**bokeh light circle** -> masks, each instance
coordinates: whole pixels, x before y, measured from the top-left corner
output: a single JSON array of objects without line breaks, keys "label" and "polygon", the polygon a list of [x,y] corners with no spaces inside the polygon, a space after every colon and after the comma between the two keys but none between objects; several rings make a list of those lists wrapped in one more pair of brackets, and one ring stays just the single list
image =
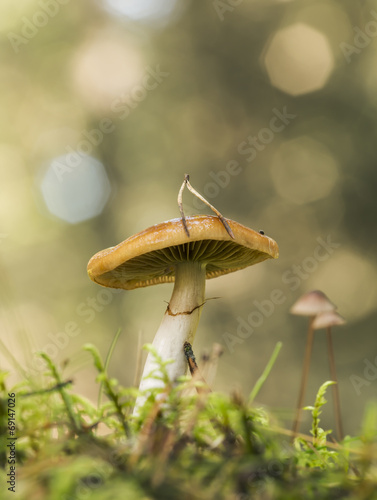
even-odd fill
[{"label": "bokeh light circle", "polygon": [[135,1],[127,0],[104,0],[105,5],[109,11],[119,15],[125,16],[135,21],[159,21],[167,19],[172,13],[177,4],[177,0],[139,0]]},{"label": "bokeh light circle", "polygon": [[317,30],[303,23],[297,23],[293,25],[278,31],[271,40],[265,54],[264,63],[272,85],[291,95],[300,95],[321,89],[326,83],[334,67],[334,57],[326,36]]},{"label": "bokeh light circle", "polygon": [[54,159],[50,164],[41,182],[41,190],[46,205],[51,214],[69,223],[74,224],[95,217],[101,213],[110,195],[111,187],[104,166],[96,159],[88,155],[81,154],[72,150],[72,152]]}]

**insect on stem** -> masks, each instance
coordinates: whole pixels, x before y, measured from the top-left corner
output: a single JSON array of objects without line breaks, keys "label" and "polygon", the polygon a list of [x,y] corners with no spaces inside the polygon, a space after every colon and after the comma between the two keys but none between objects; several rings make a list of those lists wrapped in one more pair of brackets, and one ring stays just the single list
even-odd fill
[{"label": "insect on stem", "polygon": [[202,382],[204,386],[197,386],[197,392],[200,394],[207,394],[212,392],[210,388],[204,379],[197,365],[195,356],[193,352],[191,344],[189,342],[185,342],[183,347],[186,358],[189,366],[190,372],[194,380]]},{"label": "insect on stem", "polygon": [[189,366],[190,372],[192,376],[198,371],[198,367],[196,361],[196,359],[193,352],[191,344],[189,342],[185,342],[184,345],[184,352]]}]

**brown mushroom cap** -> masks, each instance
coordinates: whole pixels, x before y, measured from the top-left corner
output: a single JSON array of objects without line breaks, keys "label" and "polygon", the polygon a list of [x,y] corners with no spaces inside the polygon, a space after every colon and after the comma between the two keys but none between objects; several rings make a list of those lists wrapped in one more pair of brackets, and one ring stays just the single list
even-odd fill
[{"label": "brown mushroom cap", "polygon": [[314,316],[318,314],[323,312],[335,310],[336,307],[329,299],[324,293],[318,290],[315,290],[310,292],[306,293],[297,300],[293,305],[290,310],[292,314],[308,316]]},{"label": "brown mushroom cap", "polygon": [[270,258],[278,258],[278,244],[272,239],[229,219],[226,219],[234,234],[235,240],[230,237],[218,217],[201,215],[185,218],[190,234],[190,238],[186,235],[181,218],[173,219],[153,226],[127,239],[116,246],[100,251],[91,258],[88,264],[88,274],[93,281],[106,287],[121,288],[129,290],[161,283],[174,282],[175,276],[175,263],[180,262],[194,261],[204,263],[206,267],[206,278],[209,279],[236,271],[263,261]]},{"label": "brown mushroom cap", "polygon": [[346,323],[345,319],[335,311],[329,311],[318,314],[315,318],[312,325],[315,330],[329,327],[333,326],[342,325]]}]

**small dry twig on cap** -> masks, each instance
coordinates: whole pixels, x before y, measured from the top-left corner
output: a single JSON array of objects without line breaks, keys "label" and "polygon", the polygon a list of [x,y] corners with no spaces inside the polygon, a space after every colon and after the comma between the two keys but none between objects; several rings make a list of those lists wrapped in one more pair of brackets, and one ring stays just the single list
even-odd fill
[{"label": "small dry twig on cap", "polygon": [[178,196],[178,204],[180,211],[181,216],[183,225],[186,233],[188,237],[190,237],[189,230],[188,230],[186,221],[183,209],[182,196],[183,198],[183,191],[187,181],[185,179],[189,177],[188,174],[185,174],[184,180],[179,191]]},{"label": "small dry twig on cap", "polygon": [[201,374],[197,364],[195,356],[193,352],[191,344],[188,342],[184,342],[184,352],[189,366],[190,372],[194,380],[198,380],[204,383],[207,386],[204,388],[197,387],[197,391],[199,394],[202,393],[212,392]]},{"label": "small dry twig on cap", "polygon": [[186,186],[192,194],[193,194],[204,203],[213,211],[214,211],[222,223],[224,227],[232,239],[236,239],[229,225],[225,219],[219,211],[212,205],[199,193],[192,187],[189,181],[189,174],[185,174],[183,182],[179,191],[178,198],[178,203],[181,215],[183,225],[186,233],[188,237],[190,236],[185,217],[183,209],[182,199],[184,187]]}]

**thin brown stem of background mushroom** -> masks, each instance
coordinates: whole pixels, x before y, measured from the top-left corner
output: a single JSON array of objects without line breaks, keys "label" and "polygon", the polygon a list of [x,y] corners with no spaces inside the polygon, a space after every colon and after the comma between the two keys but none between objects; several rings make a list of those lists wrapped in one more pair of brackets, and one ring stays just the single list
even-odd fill
[{"label": "thin brown stem of background mushroom", "polygon": [[331,328],[333,326],[346,324],[344,318],[334,311],[331,311],[319,314],[315,319],[313,323],[313,329],[326,329],[327,345],[331,380],[337,382],[333,386],[333,396],[335,420],[336,431],[338,440],[341,441],[344,436],[340,405],[339,387],[336,372],[334,352],[332,339]]},{"label": "thin brown stem of background mushroom", "polygon": [[302,410],[304,402],[309,371],[314,334],[313,322],[316,315],[322,312],[330,311],[335,309],[335,306],[322,291],[315,290],[307,293],[297,300],[290,310],[291,314],[306,316],[310,318],[303,364],[300,388],[299,393],[295,417],[293,425],[293,438],[297,435],[300,426]]},{"label": "thin brown stem of background mushroom", "polygon": [[327,327],[326,331],[327,335],[327,341],[329,360],[331,379],[337,383],[333,387],[334,407],[335,419],[337,435],[339,442],[343,439],[344,434],[343,431],[343,427],[341,415],[340,405],[339,388],[338,381],[336,373],[335,362],[331,333],[331,327]]},{"label": "thin brown stem of background mushroom", "polygon": [[310,318],[304,358],[302,370],[301,382],[297,405],[296,414],[294,423],[293,428],[293,433],[295,437],[299,429],[300,424],[301,420],[301,414],[304,402],[305,395],[308,377],[310,366],[311,355],[313,342],[314,332],[312,325],[314,318]]},{"label": "thin brown stem of background mushroom", "polygon": [[[174,282],[173,294],[156,335],[153,344],[162,361],[172,360],[174,362],[166,365],[169,381],[173,384],[177,378],[186,374],[187,366],[183,347],[185,342],[192,344],[205,300],[205,280],[233,272],[269,259],[278,257],[278,247],[275,241],[270,238],[229,219],[225,222],[231,227],[234,239],[228,234],[219,218],[212,216],[193,216],[185,218],[190,237],[188,237],[180,219],[174,219],[151,227],[131,237],[114,247],[103,250],[92,257],[88,264],[88,274],[93,281],[103,286],[128,290],[164,283]],[[161,375],[153,353],[149,353],[145,365],[140,386],[142,393],[137,400],[134,413],[138,413],[140,407],[153,389],[162,387],[164,382],[152,375]]]}]

